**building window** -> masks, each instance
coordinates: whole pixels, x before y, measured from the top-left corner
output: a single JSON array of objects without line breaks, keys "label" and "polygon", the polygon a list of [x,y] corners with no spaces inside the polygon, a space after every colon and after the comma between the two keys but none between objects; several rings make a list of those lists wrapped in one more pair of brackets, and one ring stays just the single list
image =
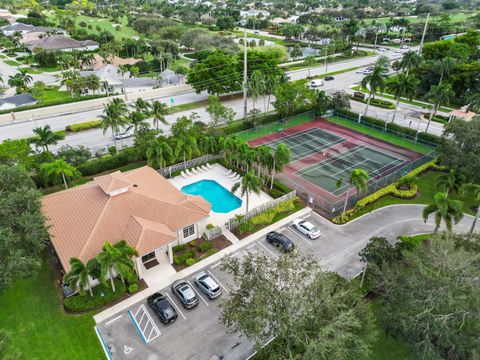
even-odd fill
[{"label": "building window", "polygon": [[183,238],[186,238],[192,235],[194,235],[195,231],[195,226],[193,225],[191,225],[183,229]]},{"label": "building window", "polygon": [[155,254],[155,252],[152,252],[147,254],[143,256],[142,257],[142,263],[144,263],[144,264],[155,259],[156,259]]}]

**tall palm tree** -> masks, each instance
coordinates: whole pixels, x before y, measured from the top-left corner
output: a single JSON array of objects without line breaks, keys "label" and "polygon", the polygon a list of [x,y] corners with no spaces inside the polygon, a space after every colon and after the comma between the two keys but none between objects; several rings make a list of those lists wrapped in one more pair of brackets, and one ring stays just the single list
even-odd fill
[{"label": "tall palm tree", "polygon": [[436,114],[441,105],[441,104],[445,104],[449,102],[451,98],[455,95],[454,91],[451,89],[451,85],[447,83],[439,83],[439,85],[432,85],[429,91],[425,96],[429,101],[433,101],[434,103],[433,109],[430,112],[429,118],[425,132],[428,132],[429,127],[432,119]]},{"label": "tall palm tree", "polygon": [[98,261],[100,266],[101,278],[102,281],[106,281],[109,277],[112,290],[115,292],[114,275],[114,269],[117,274],[121,276],[123,282],[125,276],[131,273],[132,267],[132,260],[127,258],[121,248],[113,245],[107,241],[103,246],[101,252],[97,256]]},{"label": "tall palm tree", "polygon": [[127,124],[127,120],[125,116],[127,112],[127,107],[125,103],[122,99],[118,98],[113,98],[111,102],[105,105],[104,110],[104,114],[99,116],[101,121],[100,126],[103,130],[104,135],[110,127],[113,136],[115,147],[117,147],[115,135],[119,132],[122,127]]},{"label": "tall palm tree", "polygon": [[89,261],[86,265],[77,257],[72,257],[69,262],[71,267],[70,271],[64,275],[63,280],[64,282],[69,284],[72,289],[79,291],[81,295],[84,295],[85,290],[88,290],[91,296],[93,296],[92,288],[90,281],[90,276],[92,272],[92,268],[94,267],[94,263],[93,259]]},{"label": "tall palm tree", "polygon": [[131,257],[139,255],[136,249],[132,248],[125,240],[121,240],[115,243],[113,247],[119,252],[120,260],[118,264],[116,265],[116,269],[120,276],[123,282],[125,283],[124,278],[126,276],[128,281],[135,272],[134,262]]},{"label": "tall palm tree", "polygon": [[60,178],[62,180],[66,189],[68,190],[67,179],[73,179],[78,176],[79,172],[75,167],[69,164],[62,158],[49,163],[44,163],[40,165],[40,170],[47,180],[56,183],[60,182]]},{"label": "tall palm tree", "polygon": [[[191,159],[194,152],[198,152],[197,142],[195,137],[187,133],[184,133],[179,135],[176,139],[175,145],[175,149],[174,153],[177,158],[180,156],[182,157],[184,162]],[[185,165],[186,168],[186,162]]]},{"label": "tall palm tree", "polygon": [[224,144],[224,150],[226,154],[227,160],[232,163],[232,158],[238,149],[241,143],[242,143],[241,139],[238,136],[234,135],[226,138]]},{"label": "tall palm tree", "polygon": [[135,108],[135,110],[139,112],[143,112],[148,114],[150,109],[150,104],[147,102],[142,98],[137,98],[134,104]]},{"label": "tall palm tree", "polygon": [[378,90],[383,91],[385,87],[385,81],[387,77],[389,60],[386,56],[380,56],[377,60],[373,67],[372,72],[364,77],[361,82],[361,88],[369,88],[369,94],[366,107],[364,112],[364,116],[368,115],[367,114],[371,99],[375,95]]},{"label": "tall palm tree", "polygon": [[[348,186],[342,213],[342,221],[343,221],[348,201],[350,189],[351,189],[352,185],[356,188],[357,194],[361,191],[365,191],[367,187],[367,183],[369,178],[369,175],[367,171],[363,169],[353,169],[348,180]],[[343,183],[344,179],[339,179],[337,182],[337,188]]]},{"label": "tall palm tree", "polygon": [[422,214],[424,221],[426,222],[431,214],[434,214],[435,218],[435,222],[436,226],[434,231],[436,232],[440,226],[441,222],[444,221],[447,229],[450,233],[452,231],[453,223],[457,224],[461,220],[463,216],[462,208],[464,204],[458,200],[453,200],[449,198],[448,194],[443,192],[439,192],[434,195],[434,203],[425,207]]},{"label": "tall palm tree", "polygon": [[393,116],[391,122],[393,123],[395,120],[401,98],[406,97],[411,99],[415,94],[417,89],[418,81],[415,77],[408,75],[400,74],[387,81],[387,88],[394,96],[396,100],[396,104]]},{"label": "tall palm tree", "polygon": [[290,162],[291,153],[290,150],[287,145],[283,144],[279,144],[276,149],[274,155],[273,153],[272,163],[271,180],[270,189],[272,189],[274,180],[275,173],[277,173],[281,172],[286,165]]},{"label": "tall palm tree", "polygon": [[468,239],[469,241],[473,233],[477,222],[480,216],[480,184],[468,183],[468,184],[464,184],[461,189],[461,193],[462,195],[471,194],[473,197],[475,201],[479,203],[475,217],[468,235]]},{"label": "tall palm tree", "polygon": [[133,128],[134,132],[135,137],[136,136],[139,130],[144,130],[148,129],[150,125],[148,121],[146,121],[146,119],[148,115],[144,112],[137,110],[130,112],[127,117],[127,120],[129,124],[127,128],[127,131]]},{"label": "tall palm tree", "polygon": [[451,57],[447,56],[438,60],[434,62],[434,67],[439,75],[439,80],[438,85],[439,85],[443,82],[444,77],[449,75],[453,69],[455,65],[455,60]]},{"label": "tall palm tree", "polygon": [[270,147],[266,145],[262,145],[255,148],[256,153],[257,173],[257,177],[261,178],[260,177],[262,168],[267,169],[268,169],[269,165],[274,163],[273,162],[272,153]]},{"label": "tall palm tree", "polygon": [[255,176],[252,170],[249,170],[243,177],[240,181],[234,184],[231,190],[234,194],[240,187],[241,197],[246,196],[246,214],[249,210],[249,196],[251,193],[260,194],[261,182],[259,178]]},{"label": "tall palm tree", "polygon": [[84,78],[85,85],[88,90],[91,90],[95,95],[95,91],[99,90],[100,88],[100,80],[98,76],[94,74],[90,74]]},{"label": "tall palm tree", "polygon": [[316,62],[316,60],[314,56],[306,56],[303,61],[304,65],[308,67],[308,78],[312,77],[311,76],[311,68]]},{"label": "tall palm tree", "polygon": [[404,54],[402,59],[401,59],[399,64],[401,69],[405,71],[406,69],[406,75],[408,76],[410,72],[411,69],[416,67],[421,64],[422,59],[420,55],[415,51],[411,50]]},{"label": "tall palm tree", "polygon": [[9,76],[8,83],[9,86],[17,88],[16,89],[16,93],[19,94],[23,92],[27,89],[28,84],[32,82],[33,80],[32,76],[28,75],[25,69],[20,69],[19,72],[12,76]]},{"label": "tall palm tree", "polygon": [[280,76],[276,75],[268,75],[266,78],[266,83],[265,81],[266,89],[266,94],[268,95],[266,111],[268,111],[270,106],[271,100],[271,96],[276,88],[282,83],[282,79]]},{"label": "tall palm tree", "polygon": [[151,112],[150,112],[153,117],[153,122],[156,127],[157,131],[159,128],[159,124],[161,123],[165,125],[169,125],[165,117],[168,113],[168,105],[157,100],[152,103],[151,108]]},{"label": "tall palm tree", "polygon": [[265,76],[261,71],[257,70],[256,70],[252,73],[248,86],[250,95],[252,96],[253,102],[253,108],[255,108],[255,104],[258,97],[259,96],[264,94],[266,90],[266,83]]},{"label": "tall palm tree", "polygon": [[147,162],[149,166],[160,169],[167,165],[167,163],[174,160],[174,155],[173,150],[166,140],[163,138],[158,138],[151,140],[148,144],[147,150],[146,152]]},{"label": "tall palm tree", "polygon": [[34,144],[42,147],[44,151],[48,152],[49,150],[49,145],[54,145],[58,143],[58,142],[61,138],[61,136],[52,131],[50,125],[45,125],[42,127],[38,127],[34,129],[33,130],[36,136],[34,140]]},{"label": "tall palm tree", "polygon": [[436,187],[441,190],[443,190],[448,196],[452,192],[459,193],[462,186],[465,182],[466,178],[463,174],[452,168],[448,174],[442,174],[437,178]]},{"label": "tall palm tree", "polygon": [[198,141],[198,146],[201,152],[206,155],[207,154],[211,154],[217,152],[217,148],[218,144],[217,143],[217,139],[213,136],[206,135],[201,137]]}]

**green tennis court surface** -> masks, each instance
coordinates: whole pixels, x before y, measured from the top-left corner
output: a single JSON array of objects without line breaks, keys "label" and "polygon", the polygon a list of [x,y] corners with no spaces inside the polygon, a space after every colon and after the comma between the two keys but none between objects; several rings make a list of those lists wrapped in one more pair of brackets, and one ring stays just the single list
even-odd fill
[{"label": "green tennis court surface", "polygon": [[291,162],[308,156],[315,153],[322,152],[322,150],[329,148],[346,140],[345,138],[318,128],[314,128],[283,137],[266,144],[271,147],[275,148],[282,143],[288,146],[291,152]]},{"label": "green tennis court surface", "polygon": [[[331,154],[328,159],[300,170],[295,174],[337,196],[345,192],[348,187],[348,179],[353,168],[360,168],[368,171],[370,179],[378,176],[395,167],[404,163],[404,160],[373,148],[362,146],[356,146],[339,154]],[[344,179],[343,186],[337,188],[337,180]]]}]

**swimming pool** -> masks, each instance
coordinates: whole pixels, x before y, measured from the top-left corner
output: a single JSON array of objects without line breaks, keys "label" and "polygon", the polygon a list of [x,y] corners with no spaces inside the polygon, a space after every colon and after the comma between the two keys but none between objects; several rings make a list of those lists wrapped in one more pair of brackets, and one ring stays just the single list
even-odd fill
[{"label": "swimming pool", "polygon": [[203,180],[187,185],[181,188],[181,191],[186,194],[194,195],[198,195],[202,197],[212,205],[212,211],[218,213],[227,213],[240,207],[243,201],[233,194],[217,182],[213,180]]}]

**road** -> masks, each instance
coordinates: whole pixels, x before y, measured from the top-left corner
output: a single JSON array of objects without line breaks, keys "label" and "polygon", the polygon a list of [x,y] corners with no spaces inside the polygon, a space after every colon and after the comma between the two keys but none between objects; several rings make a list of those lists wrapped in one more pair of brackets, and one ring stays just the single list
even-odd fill
[{"label": "road", "polygon": [[[33,128],[49,124],[53,130],[64,130],[67,125],[98,119],[103,112],[103,107],[99,107],[82,111],[75,113],[61,114],[57,116],[39,118],[35,117],[34,121],[25,121],[0,127],[0,140],[22,138],[33,136]],[[95,152],[100,149],[105,149],[113,144],[113,140],[109,131],[104,135],[100,129],[69,135],[56,146],[52,147],[54,151],[60,146],[67,144],[74,146],[83,145]],[[310,75],[314,76],[366,66],[373,63],[382,53],[373,56],[349,60],[324,66],[313,67],[310,71]],[[357,73],[353,70],[335,75],[335,80],[326,82],[322,89],[328,92],[340,90],[351,91],[349,86],[362,80],[363,75]],[[405,126],[411,125],[415,129],[420,120],[419,108],[414,106],[401,103],[395,122]],[[171,124],[180,116],[188,116],[193,112],[198,113],[201,122],[210,123],[210,118],[204,107],[177,113],[167,116],[167,121]],[[208,93],[197,94],[193,92],[173,96],[175,105],[183,104],[208,99]],[[223,101],[225,105],[231,107],[236,113],[236,119],[243,118],[243,101],[239,99]],[[367,115],[383,119],[388,116],[389,122],[393,112],[371,106]],[[287,73],[291,80],[299,80],[309,77],[309,69],[294,70]],[[365,110],[365,104],[351,101],[352,110],[361,113]],[[444,127],[440,124],[432,123],[430,128],[432,133],[440,135]],[[398,58],[402,55],[388,50],[385,54],[392,59]],[[257,108],[264,110],[264,100],[261,96],[256,103]],[[164,96],[157,99],[170,105],[170,96]],[[426,121],[420,121],[420,131],[426,127]],[[169,126],[162,125],[161,129],[167,134],[169,130]],[[123,144],[128,145],[132,143],[133,139],[125,139]],[[253,107],[252,99],[248,99],[248,109]]]}]

